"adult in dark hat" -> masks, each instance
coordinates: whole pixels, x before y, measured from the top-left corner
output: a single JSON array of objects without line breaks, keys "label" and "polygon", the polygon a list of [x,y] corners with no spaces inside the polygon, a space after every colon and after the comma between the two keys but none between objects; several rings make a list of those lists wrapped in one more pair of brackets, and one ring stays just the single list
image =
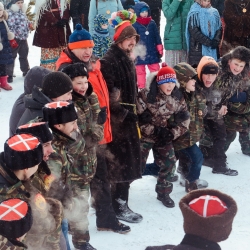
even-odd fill
[{"label": "adult in dark hat", "polygon": [[237,205],[234,199],[228,195],[217,190],[208,189],[204,190],[196,190],[189,193],[180,200],[179,204],[184,220],[184,227],[185,235],[181,243],[176,246],[172,245],[168,245],[151,247],[147,247],[146,250],[163,250],[167,249],[172,250],[187,250],[185,249],[194,250],[204,249],[213,250],[222,250],[218,243],[227,239],[232,231],[233,220],[237,212]]},{"label": "adult in dark hat", "polygon": [[[111,106],[111,121],[113,141],[106,146],[111,157],[107,158],[108,166],[108,173],[111,183],[111,190],[113,207],[118,219],[133,223],[139,223],[142,219],[142,215],[135,213],[128,207],[129,191],[129,183],[135,180],[141,178],[140,159],[140,146],[137,122],[138,119],[135,113],[135,107],[137,92],[135,66],[133,61],[131,55],[135,46],[139,40],[139,36],[131,24],[135,21],[135,14],[124,10],[117,12],[114,16],[120,17],[112,19],[112,23],[116,25],[114,38],[114,42],[109,49],[106,54],[101,60],[101,70],[107,84],[110,95],[115,89],[119,89],[121,94],[119,98],[114,101]],[[122,22],[116,22],[121,17]]]},{"label": "adult in dark hat", "polygon": [[33,87],[32,94],[31,96],[26,96],[24,100],[26,109],[19,121],[17,126],[23,125],[36,118],[37,117],[43,117],[42,109],[44,105],[50,102],[55,101],[69,101],[73,99],[71,93],[73,89],[72,83],[70,78],[66,75],[61,72],[51,72],[45,75],[42,80],[42,88],[39,88],[36,86]]}]

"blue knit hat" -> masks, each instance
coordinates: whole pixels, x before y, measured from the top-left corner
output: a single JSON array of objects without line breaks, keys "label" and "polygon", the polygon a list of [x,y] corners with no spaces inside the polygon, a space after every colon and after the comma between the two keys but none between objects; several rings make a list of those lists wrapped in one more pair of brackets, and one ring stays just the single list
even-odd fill
[{"label": "blue knit hat", "polygon": [[105,24],[109,25],[108,20],[104,15],[99,14],[95,16],[94,21],[94,30],[98,33],[108,33],[108,29],[103,29],[101,26]]},{"label": "blue knit hat", "polygon": [[144,7],[140,9],[140,13],[145,12],[143,11],[147,11],[148,13],[149,9],[147,6],[144,6]]},{"label": "blue knit hat", "polygon": [[81,24],[77,24],[76,27],[76,28],[73,33],[69,36],[69,41],[68,46],[70,50],[80,48],[86,48],[88,47],[92,48],[94,47],[94,43],[92,38],[89,32],[83,28]]}]

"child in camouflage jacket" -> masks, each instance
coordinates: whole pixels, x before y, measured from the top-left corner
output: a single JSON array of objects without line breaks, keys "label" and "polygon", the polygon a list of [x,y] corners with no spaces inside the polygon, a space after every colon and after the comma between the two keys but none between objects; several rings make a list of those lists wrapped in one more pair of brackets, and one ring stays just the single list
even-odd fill
[{"label": "child in camouflage jacket", "polygon": [[[187,132],[189,124],[189,115],[186,103],[182,94],[176,86],[176,75],[173,69],[164,65],[159,72],[153,74],[153,79],[149,80],[150,84],[150,88],[145,88],[139,92],[137,100],[137,110],[139,118],[139,123],[142,137],[141,140],[142,166],[141,164],[142,171],[145,167],[150,150],[152,149],[156,163],[160,168],[156,186],[157,198],[159,200],[167,207],[174,207],[175,205],[173,200],[168,196],[172,191],[173,185],[168,181],[171,176],[172,170],[175,165],[176,160],[172,141]],[[175,116],[176,125],[170,129],[167,127],[169,119],[171,115]]]}]

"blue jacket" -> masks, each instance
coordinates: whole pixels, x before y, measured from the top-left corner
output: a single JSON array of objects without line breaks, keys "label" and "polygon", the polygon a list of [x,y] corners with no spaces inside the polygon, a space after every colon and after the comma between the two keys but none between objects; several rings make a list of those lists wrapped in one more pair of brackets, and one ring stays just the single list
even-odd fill
[{"label": "blue jacket", "polygon": [[[146,27],[138,22],[134,22],[133,26],[138,34],[140,35],[140,39],[139,44],[145,45],[147,50],[146,52],[146,56],[143,61],[140,57],[137,57],[136,64],[137,65],[143,65],[159,63],[160,61],[159,55],[158,51],[156,47],[157,45],[162,44],[160,35],[157,27],[155,22],[152,19]],[[138,2],[135,6],[135,12],[138,18],[139,16],[140,18],[140,12],[141,8],[145,7],[149,8],[147,4],[144,2]],[[149,33],[147,36],[145,33],[147,30]],[[149,15],[147,16],[150,16],[150,8],[149,11]]]}]

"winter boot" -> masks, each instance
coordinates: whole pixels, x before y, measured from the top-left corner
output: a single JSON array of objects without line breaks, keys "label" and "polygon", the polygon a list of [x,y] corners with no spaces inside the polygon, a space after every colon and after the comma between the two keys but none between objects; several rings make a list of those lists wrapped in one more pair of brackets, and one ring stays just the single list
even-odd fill
[{"label": "winter boot", "polygon": [[163,203],[163,205],[169,208],[173,208],[175,205],[174,201],[170,198],[169,194],[157,194],[157,199]]},{"label": "winter boot", "polygon": [[143,218],[140,214],[136,213],[135,213],[129,208],[127,203],[126,201],[119,198],[115,200],[119,205],[119,211],[116,211],[115,210],[117,219],[125,221],[131,223],[137,223],[141,222]]},{"label": "winter boot", "polygon": [[198,189],[201,189],[209,187],[208,186],[208,182],[206,180],[198,179],[194,182],[196,182]]},{"label": "winter boot", "polygon": [[12,90],[12,87],[8,84],[7,80],[7,76],[0,76],[0,87],[6,90]]},{"label": "winter boot", "polygon": [[193,191],[193,190],[197,190],[198,188],[196,181],[192,182],[190,182],[187,180],[185,180],[185,190],[187,193]]},{"label": "winter boot", "polygon": [[13,81],[13,76],[9,76],[8,75],[7,80],[8,83],[12,83]]},{"label": "winter boot", "polygon": [[180,177],[179,182],[181,186],[185,187],[185,176],[182,174],[180,174]]},{"label": "winter boot", "polygon": [[87,242],[79,248],[75,248],[75,250],[98,250],[92,246]]},{"label": "winter boot", "polygon": [[116,224],[104,227],[102,227],[98,226],[97,229],[99,231],[112,231],[118,233],[123,234],[127,233],[131,231],[130,227],[122,223],[117,220]]},{"label": "winter boot", "polygon": [[212,173],[217,174],[222,174],[230,176],[236,176],[238,175],[238,171],[237,170],[233,170],[229,168],[226,166],[217,166],[213,168]]}]

